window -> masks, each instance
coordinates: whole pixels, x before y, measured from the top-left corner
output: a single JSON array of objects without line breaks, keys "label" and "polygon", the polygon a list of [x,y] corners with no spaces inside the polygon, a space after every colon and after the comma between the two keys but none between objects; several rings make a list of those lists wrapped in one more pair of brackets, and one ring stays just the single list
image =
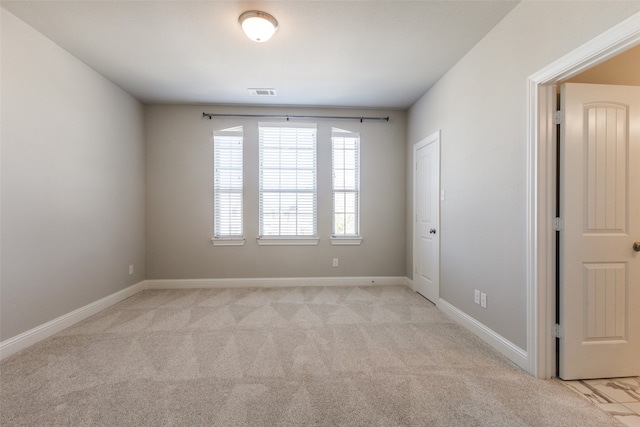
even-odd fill
[{"label": "window", "polygon": [[[259,147],[260,167],[259,190],[259,244],[317,244],[317,220],[316,215],[317,205],[316,166],[316,125],[295,125],[259,123]],[[275,243],[274,239],[286,239]],[[306,242],[300,238],[310,238]]]},{"label": "window", "polygon": [[333,244],[360,244],[359,215],[359,152],[360,138],[359,134],[332,127],[332,155],[333,177],[332,191],[333,197]]},{"label": "window", "polygon": [[232,128],[214,132],[214,244],[226,245],[233,244],[242,244],[243,240],[243,128],[241,127]]}]

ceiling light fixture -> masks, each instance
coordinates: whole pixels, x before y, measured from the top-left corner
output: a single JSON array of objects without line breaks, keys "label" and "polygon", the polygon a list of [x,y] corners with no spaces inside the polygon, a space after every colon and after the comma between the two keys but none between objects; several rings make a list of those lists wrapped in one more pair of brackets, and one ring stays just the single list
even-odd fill
[{"label": "ceiling light fixture", "polygon": [[271,38],[279,28],[277,20],[271,15],[265,12],[254,10],[243,12],[239,17],[239,21],[245,34],[252,40],[258,42],[265,42]]}]

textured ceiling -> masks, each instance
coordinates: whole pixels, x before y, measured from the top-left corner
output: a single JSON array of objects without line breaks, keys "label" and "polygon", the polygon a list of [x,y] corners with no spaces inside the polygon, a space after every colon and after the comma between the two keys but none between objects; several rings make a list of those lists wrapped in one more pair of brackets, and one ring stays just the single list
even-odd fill
[{"label": "textured ceiling", "polygon": [[[55,1],[1,1],[2,6],[137,98],[146,103],[203,103],[257,105],[293,105],[383,108],[408,108],[516,5],[516,1],[276,1],[265,2],[243,1]],[[251,9],[263,10],[275,16],[281,25],[279,31],[268,43],[254,43],[244,36],[237,20],[242,12]],[[277,89],[277,97],[255,97],[248,94],[249,87],[268,87]]]}]

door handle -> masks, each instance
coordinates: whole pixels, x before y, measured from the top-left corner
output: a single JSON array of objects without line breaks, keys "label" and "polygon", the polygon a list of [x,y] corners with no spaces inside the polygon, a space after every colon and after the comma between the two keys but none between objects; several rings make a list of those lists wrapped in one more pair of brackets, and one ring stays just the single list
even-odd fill
[{"label": "door handle", "polygon": [[[436,230],[435,228],[431,228],[429,231],[430,234],[436,234]],[[636,242],[639,244],[640,245],[640,242]],[[640,246],[639,247],[638,251],[639,249],[640,251]],[[635,246],[634,247],[635,249]]]},{"label": "door handle", "polygon": [[634,251],[639,252],[640,252],[640,241],[636,242],[634,242],[633,247]]}]

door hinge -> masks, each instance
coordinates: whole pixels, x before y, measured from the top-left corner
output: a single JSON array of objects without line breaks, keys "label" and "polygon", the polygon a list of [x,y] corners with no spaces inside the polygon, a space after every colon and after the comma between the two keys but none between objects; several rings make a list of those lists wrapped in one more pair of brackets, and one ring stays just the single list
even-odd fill
[{"label": "door hinge", "polygon": [[561,326],[559,324],[555,324],[554,327],[553,334],[555,338],[563,338],[563,335]]},{"label": "door hinge", "polygon": [[560,231],[564,229],[564,223],[562,219],[563,218],[556,217],[553,221],[553,227],[555,231]]},{"label": "door hinge", "polygon": [[554,114],[554,123],[556,124],[560,124],[564,122],[564,111],[560,110],[556,110]]}]

